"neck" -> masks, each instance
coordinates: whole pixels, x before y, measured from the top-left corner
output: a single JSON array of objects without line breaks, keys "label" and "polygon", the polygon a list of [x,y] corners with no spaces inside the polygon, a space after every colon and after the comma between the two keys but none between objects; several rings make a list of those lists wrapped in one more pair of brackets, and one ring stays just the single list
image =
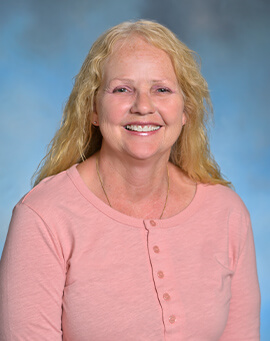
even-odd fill
[{"label": "neck", "polygon": [[165,155],[157,160],[138,160],[123,158],[122,157],[118,158],[114,156],[113,158],[101,149],[101,150],[98,156],[99,162],[99,170],[103,185],[107,194],[111,193],[116,194],[120,192],[125,198],[131,202],[137,202],[143,199],[152,197],[156,195],[160,198],[164,191],[166,192],[168,187],[168,160],[169,156]]}]

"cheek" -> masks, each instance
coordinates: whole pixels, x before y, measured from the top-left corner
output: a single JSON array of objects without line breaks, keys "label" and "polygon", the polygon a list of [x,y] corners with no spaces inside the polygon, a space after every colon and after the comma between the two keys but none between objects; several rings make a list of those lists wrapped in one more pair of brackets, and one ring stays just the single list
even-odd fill
[{"label": "cheek", "polygon": [[97,113],[99,117],[99,121],[101,122],[116,123],[120,123],[124,116],[128,111],[130,106],[127,102],[120,99],[117,99],[110,97],[97,104]]},{"label": "cheek", "polygon": [[184,108],[184,103],[181,97],[176,99],[175,98],[170,101],[164,101],[166,102],[162,103],[162,107],[167,113],[168,118],[170,121],[179,122],[183,122],[183,119],[185,119]]},{"label": "cheek", "polygon": [[186,117],[181,106],[173,106],[169,112],[168,119],[170,124],[174,124],[175,126],[179,127],[185,124],[186,120]]}]

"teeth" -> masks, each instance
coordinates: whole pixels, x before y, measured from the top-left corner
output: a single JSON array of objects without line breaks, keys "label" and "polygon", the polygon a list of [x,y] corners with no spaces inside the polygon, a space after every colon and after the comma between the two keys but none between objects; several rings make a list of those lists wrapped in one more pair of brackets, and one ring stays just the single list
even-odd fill
[{"label": "teeth", "polygon": [[138,125],[127,125],[125,128],[128,130],[142,132],[146,132],[158,130],[160,127],[161,126],[156,126],[148,125],[144,126]]}]

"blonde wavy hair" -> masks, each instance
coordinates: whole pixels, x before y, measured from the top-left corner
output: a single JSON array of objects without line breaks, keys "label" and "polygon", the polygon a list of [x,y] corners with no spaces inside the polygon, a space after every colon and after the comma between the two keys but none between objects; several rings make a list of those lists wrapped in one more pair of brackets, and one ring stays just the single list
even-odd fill
[{"label": "blonde wavy hair", "polygon": [[105,61],[111,54],[115,43],[136,34],[142,37],[150,44],[165,51],[170,57],[180,86],[184,96],[186,123],[178,139],[172,148],[170,156],[170,161],[181,169],[192,179],[198,182],[214,184],[218,183],[229,186],[230,182],[223,179],[218,166],[210,152],[209,143],[207,135],[207,124],[212,113],[212,107],[207,83],[202,76],[194,53],[167,28],[153,21],[141,20],[134,22],[125,22],[111,28],[98,38],[90,50],[77,77],[72,91],[64,109],[61,125],[48,147],[47,154],[41,162],[34,176],[35,180],[34,185],[38,184],[44,178],[58,173],[67,169],[76,163],[80,163],[91,156],[101,148],[102,136],[99,129],[90,123],[94,108],[96,95],[102,81],[102,68]]}]

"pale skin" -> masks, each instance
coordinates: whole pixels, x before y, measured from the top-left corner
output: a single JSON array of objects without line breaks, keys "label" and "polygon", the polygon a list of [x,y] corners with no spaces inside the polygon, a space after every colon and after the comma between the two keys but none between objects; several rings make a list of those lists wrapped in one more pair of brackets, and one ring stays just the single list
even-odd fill
[{"label": "pale skin", "polygon": [[182,128],[186,121],[184,109],[184,100],[169,56],[163,51],[151,45],[139,36],[134,36],[125,41],[119,41],[115,46],[113,52],[104,63],[104,77],[96,98],[96,109],[92,117],[92,123],[99,126],[103,139],[101,148],[99,152],[77,166],[78,171],[88,187],[96,196],[107,204],[108,202],[98,178],[96,170],[96,159],[98,155],[100,173],[106,192],[113,208],[125,214],[136,218],[149,219],[158,219],[164,207],[168,187],[167,166],[169,171],[170,187],[167,204],[163,214],[162,219],[173,216],[186,208],[192,200],[196,191],[196,184],[191,180],[177,167],[168,161],[171,149],[181,132]]}]

